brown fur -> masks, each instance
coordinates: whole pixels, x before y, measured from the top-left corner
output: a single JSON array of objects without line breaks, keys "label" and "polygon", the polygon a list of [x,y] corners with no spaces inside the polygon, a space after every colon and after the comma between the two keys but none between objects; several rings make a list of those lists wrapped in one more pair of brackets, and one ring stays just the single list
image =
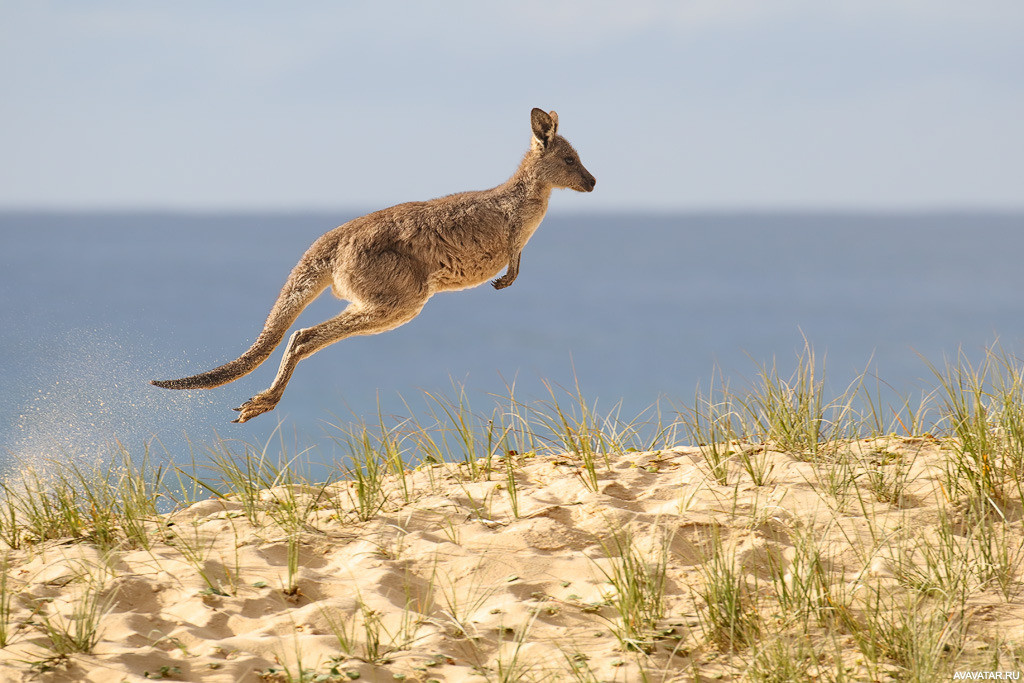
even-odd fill
[{"label": "brown fur", "polygon": [[597,181],[582,165],[574,148],[557,133],[557,113],[531,110],[532,145],[510,180],[490,190],[459,193],[428,201],[400,204],[353,220],[319,237],[295,265],[255,342],[242,356],[208,372],[176,380],[152,381],[155,386],[174,389],[210,388],[231,382],[253,371],[272,353],[302,310],[330,286],[335,296],[351,303],[337,316],[313,327],[297,330],[288,343],[277,374],[271,386],[242,405],[236,422],[244,422],[276,407],[298,362],[328,345],[350,336],[374,334],[396,328],[415,317],[433,293],[474,287],[507,270],[491,283],[497,290],[511,285],[518,275],[521,251],[544,217],[552,188],[568,188],[583,192],[592,191]]}]

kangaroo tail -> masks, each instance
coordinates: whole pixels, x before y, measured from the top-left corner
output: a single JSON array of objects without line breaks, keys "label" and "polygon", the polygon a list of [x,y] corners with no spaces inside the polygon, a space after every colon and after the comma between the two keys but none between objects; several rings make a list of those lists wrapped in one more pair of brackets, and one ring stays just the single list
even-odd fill
[{"label": "kangaroo tail", "polygon": [[170,389],[204,389],[213,388],[233,381],[253,371],[269,357],[283,337],[283,331],[278,334],[272,335],[261,333],[255,343],[244,353],[236,359],[211,370],[195,375],[173,380],[151,380],[151,384],[160,387]]},{"label": "kangaroo tail", "polygon": [[151,380],[151,385],[171,389],[204,389],[213,388],[236,380],[252,372],[268,358],[283,339],[287,331],[304,308],[324,290],[330,282],[329,271],[318,269],[314,272],[304,257],[295,268],[282,290],[269,315],[259,336],[249,349],[236,359],[206,372],[183,378],[170,380]]}]

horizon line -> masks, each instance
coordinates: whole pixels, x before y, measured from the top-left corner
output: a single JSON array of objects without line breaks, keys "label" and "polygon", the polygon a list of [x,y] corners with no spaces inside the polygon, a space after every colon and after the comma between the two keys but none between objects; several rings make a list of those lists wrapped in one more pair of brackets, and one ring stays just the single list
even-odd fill
[{"label": "horizon line", "polygon": [[[667,207],[663,206],[620,206],[589,208],[566,208],[552,207],[547,211],[548,216],[646,215],[656,216],[677,215],[893,215],[1013,215],[1024,214],[1024,206],[951,204],[947,205],[902,205],[894,206],[810,205],[769,206],[745,205],[727,206],[716,205]],[[0,214],[12,215],[17,214],[56,215],[91,214],[230,215],[309,215],[333,213],[361,216],[386,207],[324,206],[311,206],[249,207],[228,205],[218,206],[154,205],[66,206],[0,205]]]}]

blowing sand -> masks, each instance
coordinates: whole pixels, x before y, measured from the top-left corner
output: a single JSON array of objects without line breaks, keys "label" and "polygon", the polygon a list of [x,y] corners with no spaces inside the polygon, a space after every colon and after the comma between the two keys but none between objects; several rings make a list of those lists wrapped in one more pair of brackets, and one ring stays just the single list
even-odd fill
[{"label": "blowing sand", "polygon": [[[361,507],[354,482],[263,491],[255,508],[238,499],[209,499],[148,522],[150,548],[125,543],[103,552],[86,540],[60,539],[4,550],[6,646],[0,649],[0,681],[115,681],[492,681],[885,680],[935,674],[948,681],[956,670],[1020,670],[1024,649],[1020,493],[975,517],[943,487],[951,444],[927,438],[848,442],[816,458],[744,446],[768,476],[758,487],[735,454],[715,473],[696,447],[598,457],[595,488],[577,459],[565,456],[511,454],[491,461],[489,476],[470,478],[466,465],[426,464],[400,478],[382,476],[383,503]],[[89,634],[93,625],[95,645],[61,655],[61,637]],[[290,530],[281,520],[297,509],[304,521]]]}]

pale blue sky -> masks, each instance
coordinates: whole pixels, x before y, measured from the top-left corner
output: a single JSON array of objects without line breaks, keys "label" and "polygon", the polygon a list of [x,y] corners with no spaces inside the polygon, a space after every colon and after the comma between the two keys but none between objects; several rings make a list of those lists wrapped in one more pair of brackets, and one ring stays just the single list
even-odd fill
[{"label": "pale blue sky", "polygon": [[551,204],[558,210],[1024,208],[1024,1],[752,0],[457,2],[76,1],[2,0],[0,4],[0,208],[363,209],[498,184],[508,176],[529,144],[529,108],[558,109],[562,131],[600,182],[592,196],[563,192]]}]

